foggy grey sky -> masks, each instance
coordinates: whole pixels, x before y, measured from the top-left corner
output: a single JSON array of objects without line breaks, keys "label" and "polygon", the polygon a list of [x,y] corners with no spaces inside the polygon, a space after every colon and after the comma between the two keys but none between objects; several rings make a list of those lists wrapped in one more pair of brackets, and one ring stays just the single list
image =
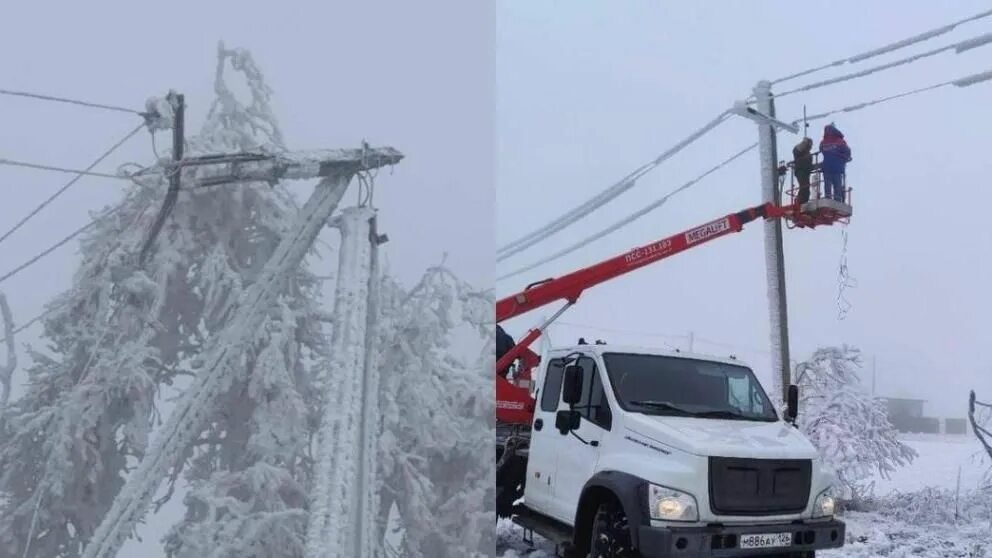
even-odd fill
[{"label": "foggy grey sky", "polygon": [[[659,3],[641,0],[622,4],[591,2],[518,2],[502,4],[497,31],[497,243],[498,247],[560,215],[653,158],[749,93],[755,83],[834,61],[988,9],[986,1],[865,3],[846,0],[825,6],[775,2]],[[990,239],[984,208],[989,206],[989,105],[992,83],[963,89],[949,87],[834,118],[854,151],[847,178],[854,191],[855,215],[849,227],[848,266],[859,286],[846,292],[853,307],[844,321],[838,320],[837,291],[842,242],[839,228],[785,231],[792,358],[802,359],[820,345],[850,343],[877,357],[879,394],[930,398],[929,412],[963,417],[968,387],[992,394],[992,360],[984,350],[992,330],[987,320],[992,267],[984,254]],[[580,334],[616,342],[687,347],[686,334],[695,332],[697,350],[720,354],[737,353],[769,380],[767,303],[761,223],[755,223],[739,234],[683,254],[588,292],[561,320],[619,331],[601,331],[564,325],[552,329],[553,344],[573,343]],[[506,295],[535,280],[558,275],[761,201],[757,151],[746,155],[631,226],[548,265],[498,283],[498,295]],[[735,117],[640,181],[630,192],[549,240],[500,263],[500,273],[519,268],[587,236],[675,188],[758,139],[754,123]],[[944,54],[870,77],[778,100],[778,114],[789,119],[825,111],[990,69],[990,45],[960,54]],[[992,20],[980,20],[924,44],[857,65],[844,66],[775,87],[775,91],[862,69],[991,31]],[[507,322],[517,338],[553,308]],[[778,157],[789,157],[797,136],[781,134]],[[809,134],[818,142],[825,122],[812,123]],[[869,360],[862,376],[870,380]]]},{"label": "foggy grey sky", "polygon": [[[387,168],[379,174],[375,200],[380,210],[380,228],[391,237],[383,252],[391,273],[409,287],[448,251],[447,265],[469,282],[484,288],[493,283],[494,193],[490,14],[480,5],[452,0],[425,2],[198,2],[183,0],[166,5],[120,1],[98,3],[21,3],[6,8],[0,25],[0,88],[30,91],[143,109],[147,97],[164,95],[171,87],[186,95],[188,134],[197,133],[211,101],[217,42],[250,50],[274,91],[275,110],[290,149],[358,147],[363,137],[372,144],[396,146],[406,157],[391,174]],[[0,157],[82,169],[138,123],[138,116],[0,96]],[[128,182],[86,177],[43,213],[0,245],[0,275],[87,223],[88,213],[120,200]],[[8,296],[19,324],[39,314],[50,299],[69,286],[79,257],[73,242],[0,286]],[[72,177],[65,175],[0,166],[0,229],[5,230]],[[159,518],[138,529],[146,543],[126,546],[121,556],[138,551],[159,552],[159,540],[183,508],[179,493]],[[123,162],[151,163],[153,155],[148,133],[141,133],[96,170],[111,172]],[[312,265],[317,274],[327,274],[336,268],[336,254]],[[312,182],[287,183],[303,200],[312,190]],[[18,336],[18,345],[38,342],[38,326]],[[158,148],[163,155],[170,148],[168,134],[158,134]],[[322,236],[333,241],[335,233],[329,230]],[[353,189],[344,201],[354,203]]]},{"label": "foggy grey sky", "polygon": [[[143,109],[147,97],[164,95],[170,87],[186,94],[188,133],[197,133],[211,101],[217,42],[250,49],[274,91],[275,110],[290,149],[358,147],[364,137],[373,145],[393,145],[407,156],[400,164],[379,174],[376,193],[382,231],[391,236],[385,254],[392,273],[409,286],[449,251],[448,265],[473,284],[491,285],[493,269],[492,73],[487,65],[490,45],[486,10],[449,0],[415,6],[392,2],[335,3],[287,2],[275,11],[271,2],[180,2],[165,10],[122,1],[102,3],[100,8],[66,3],[54,15],[49,5],[21,4],[0,21],[0,75],[3,89],[27,90]],[[138,123],[138,116],[2,96],[0,100],[0,154],[6,158],[82,169]],[[0,246],[0,273],[9,270],[89,221],[87,213],[118,201],[128,182],[86,177],[40,215]],[[16,320],[23,322],[40,312],[44,303],[69,284],[77,257],[72,243],[0,286],[11,300]],[[66,175],[0,166],[5,195],[0,203],[0,225],[5,230],[72,177]],[[126,160],[149,164],[153,150],[147,133],[141,133],[96,170],[112,172]],[[312,190],[310,182],[287,183],[303,200]],[[326,274],[337,265],[334,254],[313,268]],[[167,134],[158,134],[158,149],[164,155],[171,145]],[[448,17],[460,25],[440,25]]]}]

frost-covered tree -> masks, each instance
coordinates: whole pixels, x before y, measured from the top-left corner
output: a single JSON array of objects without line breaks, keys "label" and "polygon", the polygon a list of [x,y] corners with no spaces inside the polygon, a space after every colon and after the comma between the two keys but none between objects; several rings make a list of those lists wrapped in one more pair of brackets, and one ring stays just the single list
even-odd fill
[{"label": "frost-covered tree", "polygon": [[917,455],[915,451],[897,438],[897,432],[889,420],[883,402],[869,394],[862,385],[858,373],[861,363],[860,351],[847,345],[840,347],[828,347],[817,349],[807,361],[797,364],[795,377],[801,391],[799,427],[819,451],[826,465],[834,469],[843,490],[842,499],[858,499],[872,489],[870,480],[876,473],[886,479],[895,468],[909,464]]},{"label": "frost-covered tree", "polygon": [[386,515],[393,504],[397,506],[404,529],[401,556],[416,558],[491,556],[494,550],[495,496],[492,438],[495,411],[492,378],[495,355],[493,314],[494,300],[490,294],[476,291],[442,267],[429,269],[419,284],[407,294],[387,278],[381,291],[383,314],[379,364],[383,380],[380,402],[383,418],[383,432],[380,445],[381,511],[380,533],[385,531]]},{"label": "frost-covered tree", "polygon": [[[124,477],[144,452],[157,417],[161,390],[197,372],[199,353],[209,337],[225,325],[242,290],[252,283],[296,212],[287,193],[268,184],[244,182],[209,188],[183,189],[143,268],[135,260],[167,189],[162,173],[135,173],[134,184],[116,210],[99,221],[81,241],[82,258],[71,288],[51,303],[44,324],[45,348],[32,348],[26,393],[10,404],[3,422],[9,434],[0,440],[0,556],[22,556],[30,540],[29,556],[56,558],[77,556],[122,486]],[[258,549],[255,556],[298,557],[293,541],[301,540],[310,424],[318,402],[309,385],[311,364],[324,358],[325,341],[316,318],[319,306],[317,280],[304,268],[285,280],[283,296],[243,359],[249,380],[231,387],[223,408],[184,458],[191,490],[187,499],[188,516],[169,535],[168,547],[172,557],[201,556],[208,543],[213,552],[220,537],[233,537],[248,546],[264,532],[265,539],[279,542],[278,550]],[[215,84],[216,99],[199,134],[188,139],[189,155],[247,150],[284,150],[281,133],[269,107],[270,92],[248,52],[221,47]],[[224,75],[227,66],[243,72],[252,98],[246,107],[231,93]],[[172,471],[174,483],[182,472]]]},{"label": "frost-covered tree", "polygon": [[[3,413],[10,396],[12,377],[17,365],[17,361],[15,349],[15,331],[13,317],[5,295],[0,291],[0,323],[3,327],[0,331],[0,335],[3,335],[2,342],[6,350],[6,364],[0,364],[0,401],[0,422],[2,422]],[[0,426],[0,432],[2,432],[2,426]]]}]

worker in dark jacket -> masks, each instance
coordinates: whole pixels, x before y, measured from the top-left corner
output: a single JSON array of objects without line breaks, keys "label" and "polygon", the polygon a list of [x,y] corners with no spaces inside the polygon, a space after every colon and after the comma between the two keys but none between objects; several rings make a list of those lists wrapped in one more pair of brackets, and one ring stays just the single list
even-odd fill
[{"label": "worker in dark jacket", "polygon": [[845,193],[845,182],[846,164],[852,160],[851,150],[845,140],[842,132],[832,123],[824,127],[824,135],[819,147],[822,157],[821,167],[824,179],[825,197],[843,202]]},{"label": "worker in dark jacket", "polygon": [[[496,325],[496,346],[497,360],[510,351],[515,345],[514,339],[508,334],[503,329],[500,325]],[[497,371],[500,376],[506,377],[509,371],[509,367],[505,368],[505,369]]]},{"label": "worker in dark jacket", "polygon": [[793,148],[793,172],[795,177],[799,184],[799,203],[804,204],[809,201],[810,191],[810,177],[813,170],[813,160],[811,151],[813,144],[812,138],[806,137]]}]

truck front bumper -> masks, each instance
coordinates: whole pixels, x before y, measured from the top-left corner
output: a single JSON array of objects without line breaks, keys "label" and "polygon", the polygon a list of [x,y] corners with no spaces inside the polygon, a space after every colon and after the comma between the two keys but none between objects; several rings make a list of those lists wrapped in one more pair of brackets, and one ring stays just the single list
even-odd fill
[{"label": "truck front bumper", "polygon": [[[841,521],[833,519],[826,521],[804,522],[784,524],[746,525],[718,525],[695,527],[666,527],[640,526],[638,534],[638,549],[644,558],[689,557],[731,557],[761,555],[772,553],[792,553],[843,547],[845,535],[845,524]],[[792,545],[787,547],[742,549],[739,545],[741,535],[782,533],[792,533]]]}]

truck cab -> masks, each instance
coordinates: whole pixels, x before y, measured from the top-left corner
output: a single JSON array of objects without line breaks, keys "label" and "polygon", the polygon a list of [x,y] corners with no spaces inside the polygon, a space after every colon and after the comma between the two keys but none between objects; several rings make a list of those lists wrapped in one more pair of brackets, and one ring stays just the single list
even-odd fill
[{"label": "truck cab", "polygon": [[[842,547],[845,525],[834,517],[834,501],[830,493],[834,475],[823,466],[815,449],[787,417],[781,416],[750,368],[741,361],[646,348],[586,344],[551,350],[543,359],[534,381],[535,412],[525,443],[504,444],[498,454],[500,465],[497,482],[504,495],[501,511],[529,531],[546,536],[572,556],[737,556],[760,555],[812,556],[817,549]],[[518,498],[509,510],[505,504],[509,486]],[[790,410],[794,414],[796,395],[792,387]]]}]

